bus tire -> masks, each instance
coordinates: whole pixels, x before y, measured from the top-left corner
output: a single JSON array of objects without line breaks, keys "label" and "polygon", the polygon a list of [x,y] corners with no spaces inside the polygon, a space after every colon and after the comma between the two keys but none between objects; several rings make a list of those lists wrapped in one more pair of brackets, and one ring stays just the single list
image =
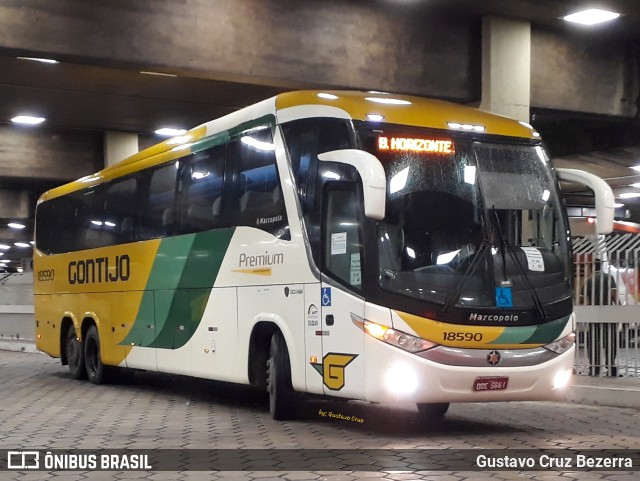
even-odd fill
[{"label": "bus tire", "polygon": [[267,365],[267,389],[269,396],[269,406],[271,415],[274,420],[285,420],[293,417],[294,399],[294,393],[292,388],[291,379],[290,361],[285,341],[281,333],[276,331],[271,338],[270,349],[270,355]]},{"label": "bus tire", "polygon": [[82,342],[78,340],[75,329],[72,325],[67,329],[65,344],[65,353],[69,370],[73,379],[87,379],[84,360],[84,346]]},{"label": "bus tire", "polygon": [[417,408],[420,415],[424,421],[437,422],[442,421],[449,408],[450,403],[418,403]]},{"label": "bus tire", "polygon": [[84,340],[84,358],[86,374],[90,382],[94,384],[101,384],[106,380],[105,371],[105,367],[101,361],[100,350],[100,344],[99,335],[96,326],[92,324],[87,331]]}]

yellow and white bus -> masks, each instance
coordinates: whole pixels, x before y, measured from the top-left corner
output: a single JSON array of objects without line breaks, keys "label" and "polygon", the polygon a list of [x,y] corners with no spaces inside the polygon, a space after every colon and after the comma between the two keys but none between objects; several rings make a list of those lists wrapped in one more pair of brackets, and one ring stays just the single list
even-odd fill
[{"label": "yellow and white bus", "polygon": [[[563,394],[573,367],[574,335],[569,232],[556,174],[537,134],[530,125],[440,101],[382,93],[305,91],[282,94],[200,126],[94,174],[44,193],[37,205],[34,259],[37,348],[63,361],[74,377],[101,383],[113,366],[173,373],[258,386],[268,391],[273,418],[282,419],[295,414],[296,392],[388,403],[413,402],[425,417],[442,418],[451,402],[555,399]],[[600,231],[606,231],[613,211],[611,192],[592,176],[584,182],[597,186]],[[571,170],[565,176],[583,182],[584,174]]]}]

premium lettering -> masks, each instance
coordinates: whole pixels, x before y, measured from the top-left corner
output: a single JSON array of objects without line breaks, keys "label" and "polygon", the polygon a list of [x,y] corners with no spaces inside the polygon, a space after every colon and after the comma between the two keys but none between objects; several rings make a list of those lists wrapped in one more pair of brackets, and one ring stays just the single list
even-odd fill
[{"label": "premium lettering", "polygon": [[114,258],[104,257],[74,261],[69,262],[68,269],[68,280],[69,284],[90,284],[126,281],[130,278],[131,270],[131,266],[130,257],[125,254]]},{"label": "premium lettering", "polygon": [[243,268],[250,267],[261,267],[266,266],[279,265],[284,263],[284,254],[280,253],[272,254],[265,252],[265,254],[252,256],[241,253],[239,257],[239,267]]}]

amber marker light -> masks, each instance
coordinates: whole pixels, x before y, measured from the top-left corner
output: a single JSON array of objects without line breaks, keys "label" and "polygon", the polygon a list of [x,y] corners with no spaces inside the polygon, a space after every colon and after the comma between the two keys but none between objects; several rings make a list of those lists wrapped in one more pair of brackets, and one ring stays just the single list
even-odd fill
[{"label": "amber marker light", "polygon": [[318,362],[318,360],[317,356],[310,356],[310,363],[313,363],[314,364]]},{"label": "amber marker light", "polygon": [[437,344],[422,338],[361,318],[355,314],[351,313],[352,322],[366,333],[375,338],[386,343],[412,353],[434,348]]},{"label": "amber marker light", "polygon": [[365,331],[374,337],[379,339],[383,339],[385,333],[388,329],[387,327],[377,324],[365,321],[364,326]]}]

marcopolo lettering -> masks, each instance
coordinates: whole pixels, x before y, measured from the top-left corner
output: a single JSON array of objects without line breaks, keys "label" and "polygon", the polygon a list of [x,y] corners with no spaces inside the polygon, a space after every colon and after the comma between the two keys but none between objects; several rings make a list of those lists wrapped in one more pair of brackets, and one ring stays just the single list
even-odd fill
[{"label": "marcopolo lettering", "polygon": [[130,257],[125,254],[113,258],[103,257],[73,261],[69,262],[68,269],[68,280],[69,284],[88,284],[126,281],[130,278],[131,270],[131,266]]},{"label": "marcopolo lettering", "polygon": [[490,322],[517,322],[520,316],[513,314],[489,314],[469,313],[469,321]]}]

